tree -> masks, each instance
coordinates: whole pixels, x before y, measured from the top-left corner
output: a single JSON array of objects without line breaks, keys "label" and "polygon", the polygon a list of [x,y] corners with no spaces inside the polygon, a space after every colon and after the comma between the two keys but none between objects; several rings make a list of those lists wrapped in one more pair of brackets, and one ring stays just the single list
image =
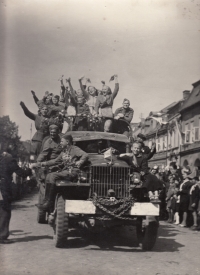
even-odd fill
[{"label": "tree", "polygon": [[12,122],[9,117],[10,116],[2,116],[4,117],[0,117],[0,150],[1,152],[5,151],[8,147],[9,145],[13,145],[15,153],[14,151],[14,153],[15,155],[21,157],[26,151],[26,150],[22,143],[18,134],[18,127],[15,122]]}]

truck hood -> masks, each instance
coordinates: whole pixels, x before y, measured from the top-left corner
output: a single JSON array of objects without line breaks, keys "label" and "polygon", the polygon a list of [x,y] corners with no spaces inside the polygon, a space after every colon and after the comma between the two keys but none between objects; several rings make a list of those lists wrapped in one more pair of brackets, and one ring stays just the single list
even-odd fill
[{"label": "truck hood", "polygon": [[[105,159],[103,153],[102,155],[94,154],[89,154],[89,159],[91,163],[91,166],[108,166],[108,165],[110,161]],[[113,165],[111,166],[116,167],[129,167],[129,166],[125,161],[117,159],[117,158],[114,154],[113,159]]]}]

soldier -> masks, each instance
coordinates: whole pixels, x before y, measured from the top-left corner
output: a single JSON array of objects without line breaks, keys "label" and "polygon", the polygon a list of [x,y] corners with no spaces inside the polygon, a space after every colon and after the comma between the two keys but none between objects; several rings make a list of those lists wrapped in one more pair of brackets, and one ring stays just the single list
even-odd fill
[{"label": "soldier", "polygon": [[[55,159],[50,160],[45,162],[42,162],[41,165],[49,166],[58,165],[63,168],[61,170],[57,172],[49,173],[46,178],[46,186],[48,191],[46,194],[44,203],[42,204],[37,205],[39,209],[45,210],[49,210],[48,209],[53,202],[55,193],[55,184],[56,180],[60,180],[64,179],[72,181],[76,179],[77,179],[78,175],[79,169],[84,162],[88,159],[88,155],[78,147],[73,145],[73,139],[71,135],[64,135],[61,140],[62,151],[59,156]],[[35,167],[35,164],[33,164],[32,167]]]},{"label": "soldier", "polygon": [[[131,108],[130,107],[130,102],[129,100],[125,98],[123,101],[123,106],[115,110],[114,118],[118,120],[117,126],[121,131],[121,132],[127,136],[129,136],[129,130],[128,125],[132,120],[134,112],[135,111]],[[124,121],[128,122],[128,124],[123,122]]]},{"label": "soldier", "polygon": [[52,117],[57,117],[61,111],[65,109],[65,106],[61,104],[60,105],[59,99],[61,98],[57,95],[56,95],[52,97],[52,105],[50,105],[48,106],[49,112],[49,116]]},{"label": "soldier", "polygon": [[106,118],[104,125],[104,130],[105,132],[109,132],[111,131],[112,123],[112,119],[110,118],[113,118],[112,105],[113,107],[114,100],[118,93],[119,89],[119,85],[117,75],[114,75],[115,83],[115,88],[112,94],[110,87],[106,86],[103,81],[102,84],[103,82],[102,94],[99,94],[97,98],[94,110],[97,115],[100,114],[104,117]]},{"label": "soldier", "polygon": [[35,102],[38,106],[40,108],[44,106],[44,105],[48,105],[48,106],[52,105],[52,98],[53,94],[48,92],[49,91],[46,91],[44,96],[42,100],[39,100],[36,95],[34,91],[32,89],[31,92],[33,96]]},{"label": "soldier", "polygon": [[19,176],[24,178],[31,175],[32,174],[30,169],[28,168],[25,170],[19,167],[15,159],[7,152],[13,151],[13,147],[11,145],[4,153],[0,155],[0,242],[5,243],[9,235],[9,226],[11,215],[11,208],[12,192],[11,187],[12,179],[12,175],[14,172]]},{"label": "soldier", "polygon": [[20,104],[23,110],[25,115],[32,120],[35,121],[35,126],[36,130],[37,130],[32,139],[32,147],[33,153],[37,156],[40,152],[41,147],[43,138],[49,134],[48,123],[49,119],[47,106],[44,105],[40,110],[40,115],[31,113],[25,105],[24,102],[20,102]]},{"label": "soldier", "polygon": [[61,128],[57,125],[53,124],[49,126],[50,137],[45,140],[43,144],[42,149],[37,159],[37,162],[40,162],[49,160],[54,159],[60,154],[62,149],[60,145],[61,137],[60,139],[59,132],[59,128]]}]

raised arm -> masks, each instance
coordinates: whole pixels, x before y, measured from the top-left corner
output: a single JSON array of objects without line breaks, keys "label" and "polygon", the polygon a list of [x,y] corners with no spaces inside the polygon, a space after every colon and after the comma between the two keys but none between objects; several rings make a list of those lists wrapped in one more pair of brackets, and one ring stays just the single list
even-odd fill
[{"label": "raised arm", "polygon": [[71,78],[67,78],[69,79],[66,79],[66,81],[69,85],[70,91],[71,93],[75,93],[75,91],[72,86],[71,82]]},{"label": "raised arm", "polygon": [[30,112],[26,106],[25,106],[24,102],[21,101],[20,104],[23,110],[25,115],[32,120],[34,120],[35,122],[36,116],[36,115]]},{"label": "raised arm", "polygon": [[83,77],[79,79],[79,81],[80,87],[86,100],[88,100],[89,96],[89,93],[85,90],[83,85],[82,82]]},{"label": "raised arm", "polygon": [[114,90],[112,94],[112,98],[114,99],[117,95],[119,90],[119,86],[118,79],[117,75],[113,76],[115,77],[115,86]]},{"label": "raised arm", "polygon": [[33,96],[33,98],[36,104],[38,105],[38,102],[39,100],[36,95],[34,91],[32,89],[31,92]]}]

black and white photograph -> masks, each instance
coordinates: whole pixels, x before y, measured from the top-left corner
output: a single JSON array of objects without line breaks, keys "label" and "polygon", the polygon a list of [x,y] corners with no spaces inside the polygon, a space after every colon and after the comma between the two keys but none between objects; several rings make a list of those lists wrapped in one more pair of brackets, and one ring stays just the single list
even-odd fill
[{"label": "black and white photograph", "polygon": [[1,0],[0,5],[0,215],[0,275],[185,275],[200,275],[200,80],[200,0],[17,0]]}]

